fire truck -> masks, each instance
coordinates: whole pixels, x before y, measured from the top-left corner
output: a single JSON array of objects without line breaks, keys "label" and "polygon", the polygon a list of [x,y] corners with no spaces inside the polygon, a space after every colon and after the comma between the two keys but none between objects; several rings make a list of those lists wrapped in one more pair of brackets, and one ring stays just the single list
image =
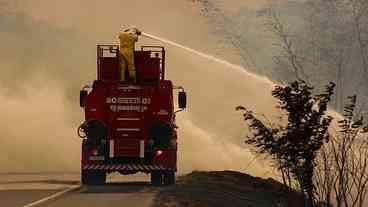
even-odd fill
[{"label": "fire truck", "polygon": [[[97,79],[90,85],[84,86],[80,92],[80,106],[84,109],[85,121],[78,127],[78,134],[82,139],[81,182],[86,185],[98,185],[106,183],[106,174],[117,172],[126,175],[141,172],[149,174],[153,185],[171,185],[175,183],[175,176],[177,169],[177,126],[175,122],[176,113],[182,111],[186,108],[187,98],[186,93],[183,87],[173,85],[172,81],[165,79],[165,48],[158,46],[143,46],[134,52],[135,64],[137,76],[136,80],[120,81],[119,56],[119,45],[97,45]],[[174,98],[177,102],[178,106],[174,106]]]}]

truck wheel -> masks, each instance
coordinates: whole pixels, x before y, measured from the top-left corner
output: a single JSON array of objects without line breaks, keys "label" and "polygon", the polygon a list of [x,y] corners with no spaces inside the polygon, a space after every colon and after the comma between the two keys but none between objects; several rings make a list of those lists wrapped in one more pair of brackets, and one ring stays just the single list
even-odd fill
[{"label": "truck wheel", "polygon": [[100,185],[105,184],[106,180],[106,173],[104,172],[92,171],[86,170],[82,170],[81,177],[82,184],[89,185]]},{"label": "truck wheel", "polygon": [[175,172],[173,171],[166,171],[164,174],[163,179],[163,183],[166,185],[174,185],[175,183]]},{"label": "truck wheel", "polygon": [[160,186],[162,183],[162,179],[163,181],[162,177],[163,177],[161,172],[151,172],[151,184],[155,186]]}]

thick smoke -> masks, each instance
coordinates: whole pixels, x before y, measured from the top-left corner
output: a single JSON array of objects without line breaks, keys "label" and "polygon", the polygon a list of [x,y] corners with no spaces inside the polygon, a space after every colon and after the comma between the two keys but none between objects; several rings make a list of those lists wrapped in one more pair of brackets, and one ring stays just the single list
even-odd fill
[{"label": "thick smoke", "polygon": [[66,116],[67,112],[65,108],[66,102],[63,89],[50,82],[38,80],[49,87],[42,87],[38,83],[34,84],[30,81],[26,84],[22,86],[22,96],[12,96],[4,90],[0,90],[0,100],[1,104],[0,113],[6,118],[1,120],[0,125],[1,134],[0,145],[0,150],[1,154],[0,159],[0,172],[30,172],[53,171],[62,171],[76,169],[79,159],[79,145],[80,141],[74,135],[75,131]]},{"label": "thick smoke", "polygon": [[[28,32],[35,32],[35,36],[42,36],[39,41],[42,45],[29,45],[28,53],[37,52],[36,46],[45,51],[41,59],[33,55],[34,60],[20,66],[17,61],[28,56],[1,59],[1,65],[9,76],[0,80],[4,90],[0,90],[1,110],[6,118],[1,125],[2,134],[0,155],[1,171],[14,170],[30,170],[39,171],[60,169],[77,171],[80,150],[79,141],[75,134],[75,129],[83,117],[77,101],[78,87],[91,80],[95,73],[93,62],[95,44],[115,42],[116,34],[122,26],[135,25],[147,32],[162,36],[208,53],[224,55],[230,61],[239,59],[230,48],[218,48],[216,43],[219,38],[210,34],[207,22],[199,16],[195,3],[188,1],[157,0],[153,1],[124,1],[112,0],[108,2],[102,1],[78,0],[52,1],[44,0],[18,0],[7,6],[11,13],[3,14],[0,18],[18,17],[20,13],[23,19],[16,18],[8,27],[17,36],[10,43],[17,45],[21,51],[23,44],[16,44],[27,37],[22,37],[17,29],[26,27]],[[180,135],[179,169],[183,173],[198,169],[212,170],[217,169],[229,169],[240,170],[262,175],[269,169],[258,162],[252,162],[254,157],[244,145],[243,140],[246,130],[239,113],[235,113],[235,106],[242,105],[269,115],[274,114],[274,101],[270,96],[271,84],[262,78],[257,78],[175,48],[167,46],[167,63],[168,77],[178,85],[183,85],[187,89],[189,97],[189,110],[177,115]],[[9,79],[17,75],[22,77],[15,86]],[[13,69],[21,67],[23,73],[13,74]],[[142,43],[156,44],[160,43],[142,39]],[[0,36],[10,38],[12,32]],[[16,87],[18,94],[11,94]],[[26,78],[21,74],[27,74]]]},{"label": "thick smoke", "polygon": [[[276,102],[270,97],[271,86],[268,81],[259,78],[255,78],[244,72],[225,67],[215,62],[190,54],[177,51],[175,54],[169,54],[168,60],[170,65],[181,66],[173,70],[169,70],[168,76],[172,78],[174,82],[179,83],[185,86],[188,92],[189,98],[189,110],[183,114],[179,114],[179,126],[181,141],[179,141],[183,165],[183,169],[217,169],[226,168],[264,173],[265,168],[256,165],[246,169],[247,164],[254,158],[244,146],[243,138],[246,133],[246,126],[242,123],[240,114],[234,110],[236,106],[242,104],[249,108],[257,111],[261,111],[268,115],[275,114],[273,107]],[[167,47],[171,51],[176,51],[175,48]]]}]

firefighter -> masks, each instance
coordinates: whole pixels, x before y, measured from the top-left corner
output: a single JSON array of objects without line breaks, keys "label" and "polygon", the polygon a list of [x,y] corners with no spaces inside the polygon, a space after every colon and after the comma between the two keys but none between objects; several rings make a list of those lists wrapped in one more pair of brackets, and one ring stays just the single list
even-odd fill
[{"label": "firefighter", "polygon": [[[120,71],[120,77],[122,81],[125,81],[130,79],[134,81],[135,83],[136,79],[136,70],[135,66],[134,57],[135,44],[138,40],[138,36],[141,35],[141,31],[140,31],[136,28],[132,27],[132,28],[127,29],[122,32],[121,31],[119,35],[120,45],[119,51],[120,51],[119,57]],[[125,70],[128,70],[129,78],[125,78]]]}]

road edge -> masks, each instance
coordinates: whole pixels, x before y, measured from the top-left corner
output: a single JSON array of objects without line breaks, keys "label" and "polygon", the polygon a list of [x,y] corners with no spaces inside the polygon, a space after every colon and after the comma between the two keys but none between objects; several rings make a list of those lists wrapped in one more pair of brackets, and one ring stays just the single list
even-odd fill
[{"label": "road edge", "polygon": [[70,192],[75,191],[81,188],[83,186],[79,185],[77,186],[73,186],[63,190],[55,193],[53,194],[38,200],[22,206],[23,207],[34,207],[44,203],[48,201],[50,201],[58,198]]}]

